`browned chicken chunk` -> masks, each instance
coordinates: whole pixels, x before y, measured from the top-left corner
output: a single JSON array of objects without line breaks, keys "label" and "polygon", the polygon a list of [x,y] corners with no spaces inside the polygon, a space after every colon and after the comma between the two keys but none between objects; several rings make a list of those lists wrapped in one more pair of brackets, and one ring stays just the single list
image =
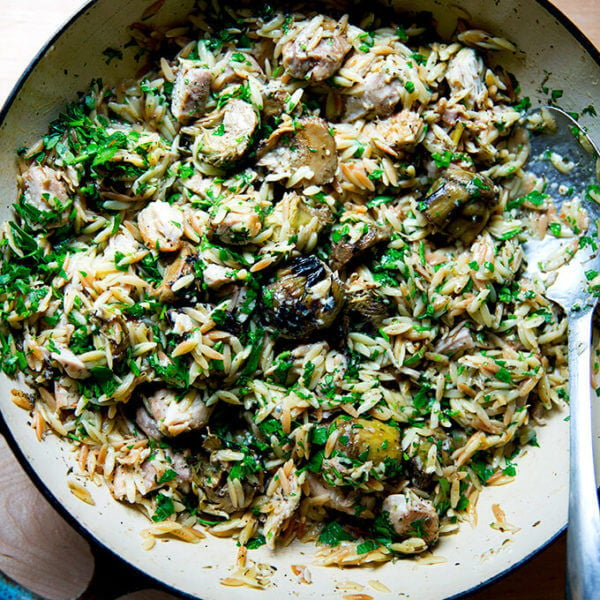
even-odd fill
[{"label": "browned chicken chunk", "polygon": [[174,437],[186,432],[202,429],[208,422],[212,409],[206,406],[201,397],[194,391],[188,392],[179,400],[175,391],[167,389],[160,389],[144,400],[146,409],[155,422],[158,430],[163,436]]},{"label": "browned chicken chunk", "polygon": [[183,64],[177,73],[173,87],[171,107],[171,111],[177,120],[182,123],[186,123],[201,116],[204,112],[210,91],[211,79],[211,74],[207,69],[187,64]]},{"label": "browned chicken chunk", "polygon": [[402,494],[389,495],[382,504],[382,511],[388,513],[389,520],[394,530],[399,536],[404,538],[417,537],[421,538],[428,544],[433,544],[439,537],[439,517],[432,503],[413,494]]},{"label": "browned chicken chunk", "polygon": [[60,178],[60,173],[56,170],[46,166],[32,165],[23,175],[24,193],[20,203],[30,209],[21,211],[31,229],[55,228],[63,226],[68,221],[72,202],[65,184]]},{"label": "browned chicken chunk", "polygon": [[307,23],[302,24],[295,38],[283,46],[282,53],[282,62],[289,74],[296,78],[314,81],[322,81],[334,75],[341,65],[351,46],[346,35],[347,25],[346,21],[337,22],[330,18],[322,16],[316,16]]}]

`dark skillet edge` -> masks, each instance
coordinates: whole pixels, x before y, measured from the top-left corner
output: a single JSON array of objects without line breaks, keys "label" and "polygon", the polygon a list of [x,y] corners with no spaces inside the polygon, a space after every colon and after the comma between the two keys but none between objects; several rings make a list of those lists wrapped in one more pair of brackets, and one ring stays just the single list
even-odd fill
[{"label": "dark skillet edge", "polygon": [[[156,579],[156,578],[131,563],[101,541],[75,518],[50,491],[27,459],[6,423],[0,409],[0,434],[4,436],[11,450],[24,470],[37,488],[51,505],[65,520],[71,526],[86,539],[99,547],[114,559],[126,564],[136,572],[148,579],[148,583],[164,590],[192,600],[202,600],[197,596],[188,594]],[[99,1],[97,0],[87,0],[87,2],[68,19],[43,46],[36,54],[17,81],[0,111],[0,132],[6,117],[16,98],[30,75],[58,39],[85,13]],[[524,565],[555,541],[568,528],[565,524],[551,537],[525,557],[488,579],[462,592],[445,598],[444,600],[458,600],[474,592],[487,588]],[[570,18],[548,0],[534,0],[549,13],[576,39],[595,62],[600,66],[600,51]],[[95,569],[92,582],[98,569],[97,559]],[[17,588],[25,589],[15,582]]]}]

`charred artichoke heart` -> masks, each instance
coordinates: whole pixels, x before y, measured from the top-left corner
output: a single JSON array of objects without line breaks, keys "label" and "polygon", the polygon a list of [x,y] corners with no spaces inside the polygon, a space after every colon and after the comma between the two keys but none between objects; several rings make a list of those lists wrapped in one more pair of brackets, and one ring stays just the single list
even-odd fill
[{"label": "charred artichoke heart", "polygon": [[294,259],[284,267],[278,270],[272,283],[263,290],[262,298],[266,320],[279,331],[281,336],[292,339],[307,337],[317,331],[330,327],[340,312],[344,302],[344,293],[342,283],[326,264],[314,256],[303,256]]},{"label": "charred artichoke heart", "polygon": [[437,232],[443,234],[449,239],[456,239],[468,244],[472,242],[487,224],[496,200],[495,190],[493,181],[484,175],[471,172],[459,168],[447,169],[446,174],[435,181],[424,201],[425,205],[424,213],[427,219],[435,228]]},{"label": "charred artichoke heart", "polygon": [[[362,223],[358,223],[350,235],[343,236],[336,242],[332,246],[331,260],[333,269],[338,270],[346,266],[350,261],[359,256],[367,250],[379,243],[390,239],[390,233],[382,227],[374,224]],[[355,234],[356,230],[360,232],[357,238]]]},{"label": "charred artichoke heart", "polygon": [[262,143],[257,152],[258,166],[263,166],[279,179],[286,177],[292,177],[300,169],[305,169],[305,176],[295,182],[292,186],[321,185],[331,183],[334,179],[338,164],[335,139],[330,130],[329,124],[321,118],[315,117],[307,117],[298,119],[293,123],[284,124],[272,133],[266,141]]},{"label": "charred artichoke heart", "polygon": [[354,291],[348,296],[347,307],[347,313],[361,317],[367,321],[377,325],[388,315],[388,305],[383,297],[379,295],[375,289],[364,289],[360,291]]},{"label": "charred artichoke heart", "polygon": [[357,317],[367,321],[375,325],[379,325],[382,320],[388,315],[388,302],[386,298],[378,292],[379,284],[362,279],[357,273],[353,273],[345,282],[345,290],[346,298],[345,311],[353,320]]}]

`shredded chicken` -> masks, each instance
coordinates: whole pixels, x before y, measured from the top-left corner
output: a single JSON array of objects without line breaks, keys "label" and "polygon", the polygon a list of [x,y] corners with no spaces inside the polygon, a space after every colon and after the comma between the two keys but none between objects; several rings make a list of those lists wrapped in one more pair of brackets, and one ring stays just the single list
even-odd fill
[{"label": "shredded chicken", "polygon": [[481,106],[487,98],[487,89],[483,80],[484,68],[483,63],[474,50],[470,48],[462,48],[449,62],[446,73],[446,79],[450,87],[452,97],[458,102],[462,102],[469,108]]},{"label": "shredded chicken", "polygon": [[156,427],[163,436],[173,437],[189,431],[201,429],[206,425],[213,409],[208,408],[199,395],[194,391],[189,392],[179,399],[175,391],[167,389],[160,389],[151,396],[145,399],[144,404],[148,412],[156,423]]},{"label": "shredded chicken", "polygon": [[166,202],[160,201],[156,201],[151,203],[138,214],[138,224],[144,243],[148,249],[164,252],[172,252],[180,249],[182,244],[183,230],[183,214],[179,209]]},{"label": "shredded chicken", "polygon": [[24,194],[22,202],[24,206],[23,213],[30,227],[34,229],[53,228],[61,227],[68,221],[72,202],[70,198],[66,184],[62,181],[60,172],[48,166],[39,166],[34,164],[23,174]]},{"label": "shredded chicken", "polygon": [[388,513],[390,522],[397,534],[402,537],[420,537],[428,544],[434,543],[439,535],[439,517],[432,503],[413,494],[392,494],[385,499],[382,506],[382,511]]}]

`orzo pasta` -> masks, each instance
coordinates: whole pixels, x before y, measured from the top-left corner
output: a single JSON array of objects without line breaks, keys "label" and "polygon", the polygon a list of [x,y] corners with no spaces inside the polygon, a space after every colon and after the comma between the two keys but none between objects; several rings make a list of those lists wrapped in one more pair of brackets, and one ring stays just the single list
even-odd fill
[{"label": "orzo pasta", "polygon": [[549,231],[576,238],[586,229],[586,216],[575,201],[558,215],[543,183],[527,172],[529,118],[515,80],[498,65],[512,44],[461,24],[450,40],[440,40],[423,15],[387,15],[242,8],[217,10],[201,3],[198,11],[172,29],[151,31],[145,24],[132,29],[136,50],[148,62],[142,76],[108,87],[98,80],[54,121],[40,142],[20,152],[19,196],[13,220],[2,227],[1,291],[2,369],[9,375],[23,372],[32,398],[16,395],[40,436],[52,432],[70,441],[82,473],[109,486],[114,498],[138,507],[160,526],[152,535],[172,533],[195,542],[194,526],[252,548],[314,541],[322,564],[354,565],[422,552],[471,517],[483,486],[508,482],[516,475],[515,458],[526,445],[536,445],[535,423],[564,400],[566,379],[565,320],[538,284],[524,277],[523,241]]}]

